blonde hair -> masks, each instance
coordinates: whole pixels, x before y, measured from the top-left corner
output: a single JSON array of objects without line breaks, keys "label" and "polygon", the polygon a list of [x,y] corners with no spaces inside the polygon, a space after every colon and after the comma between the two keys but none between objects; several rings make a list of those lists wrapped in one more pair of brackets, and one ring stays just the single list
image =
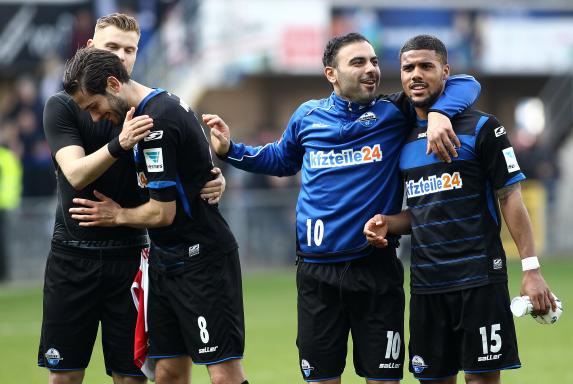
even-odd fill
[{"label": "blonde hair", "polygon": [[134,31],[140,36],[140,29],[137,20],[133,17],[126,14],[120,13],[113,13],[108,15],[100,17],[96,23],[95,29],[103,29],[109,26],[114,26],[123,31],[128,32]]}]

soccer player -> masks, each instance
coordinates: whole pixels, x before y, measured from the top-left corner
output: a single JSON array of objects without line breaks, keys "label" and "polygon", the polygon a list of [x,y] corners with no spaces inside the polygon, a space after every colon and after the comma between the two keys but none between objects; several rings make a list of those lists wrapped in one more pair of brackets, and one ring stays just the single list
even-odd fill
[{"label": "soccer player", "polygon": [[161,89],[152,89],[132,80],[117,56],[103,50],[86,48],[78,51],[66,65],[64,77],[64,89],[82,109],[88,110],[94,120],[124,116],[130,107],[136,107],[136,115],[150,115],[155,123],[147,141],[141,141],[133,148],[140,186],[149,192],[149,201],[136,207],[122,207],[101,193],[95,194],[99,201],[84,199],[73,199],[80,207],[70,208],[72,218],[79,220],[82,227],[127,225],[136,228],[149,228],[150,241],[149,272],[150,284],[147,313],[150,345],[147,358],[156,359],[156,379],[158,383],[187,383],[190,375],[190,356],[194,363],[207,365],[212,382],[234,384],[246,383],[241,361],[244,349],[244,323],[241,274],[236,240],[216,206],[210,205],[200,197],[200,187],[211,178],[212,161],[209,143],[193,111],[178,97]]},{"label": "soccer player", "polygon": [[419,35],[406,42],[400,52],[402,87],[416,109],[417,119],[414,129],[409,133],[400,157],[400,168],[405,181],[408,210],[396,216],[376,215],[365,224],[364,232],[371,244],[386,246],[384,235],[387,230],[393,233],[412,233],[410,321],[410,370],[422,383],[453,384],[460,369],[464,370],[466,383],[500,383],[500,370],[520,367],[516,338],[507,285],[506,259],[500,236],[501,221],[500,210],[519,251],[523,267],[521,294],[530,296],[535,312],[546,313],[551,306],[555,309],[554,299],[540,272],[535,250],[530,220],[522,199],[519,182],[525,178],[520,169],[505,129],[495,117],[474,109],[468,109],[452,119],[454,131],[461,141],[457,159],[447,164],[432,156],[424,156],[429,107],[442,95],[450,71],[446,48],[439,39],[427,35]]},{"label": "soccer player", "polygon": [[[133,362],[133,350],[136,313],[130,293],[130,286],[139,267],[141,249],[148,244],[146,231],[125,226],[114,228],[83,228],[67,214],[74,197],[91,198],[94,190],[107,194],[126,207],[136,206],[144,202],[139,198],[134,163],[130,148],[149,133],[153,124],[152,119],[145,115],[132,118],[133,110],[128,114],[122,130],[119,116],[113,116],[113,123],[105,120],[94,125],[88,113],[80,109],[64,91],[54,95],[47,101],[44,111],[44,128],[53,156],[56,169],[58,200],[53,238],[45,272],[42,331],[38,355],[38,365],[49,368],[49,383],[81,383],[92,352],[99,323],[102,327],[102,340],[106,370],[113,378],[115,383],[141,383],[146,380]],[[139,28],[136,19],[123,14],[112,14],[98,19],[92,39],[88,40],[87,45],[101,48],[116,54],[130,73],[135,62],[139,37]],[[222,180],[213,180],[204,191],[204,197],[214,203],[218,200],[217,190],[225,186]]]},{"label": "soccer player", "polygon": [[[348,336],[351,330],[354,347],[355,372],[369,383],[395,383],[402,378],[403,358],[403,323],[404,311],[403,268],[395,253],[396,238],[390,248],[378,249],[369,246],[362,233],[362,224],[375,213],[398,213],[401,208],[403,192],[398,166],[398,156],[414,118],[414,111],[402,92],[388,97],[376,97],[380,74],[377,57],[371,44],[361,34],[351,33],[331,40],[326,47],[323,58],[325,76],[335,90],[327,99],[307,101],[297,109],[279,141],[256,148],[231,142],[229,128],[217,115],[204,115],[203,120],[211,129],[211,140],[217,154],[235,167],[249,171],[279,176],[292,175],[302,169],[302,184],[297,206],[297,248],[298,332],[297,341],[303,378],[308,381],[319,381],[330,384],[338,383],[345,366]],[[476,100],[480,85],[468,76],[451,79],[448,83],[448,95],[437,100],[433,107],[448,115],[454,115]],[[447,136],[447,130],[440,126],[434,134]],[[449,120],[441,113],[432,113],[434,118]]]}]

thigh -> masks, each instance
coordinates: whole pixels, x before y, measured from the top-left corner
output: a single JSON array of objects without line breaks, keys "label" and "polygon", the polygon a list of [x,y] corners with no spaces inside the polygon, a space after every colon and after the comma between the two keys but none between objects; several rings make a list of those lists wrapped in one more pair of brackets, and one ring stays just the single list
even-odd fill
[{"label": "thigh", "polygon": [[363,259],[353,261],[349,269],[343,278],[343,284],[344,300],[350,320],[352,336],[354,347],[354,362],[356,373],[360,376],[373,380],[399,380],[403,377],[404,351],[404,316],[405,302],[403,286],[403,269],[401,263],[391,249],[384,252],[377,252]]},{"label": "thigh", "polygon": [[521,364],[519,359],[516,335],[513,319],[510,309],[510,299],[506,284],[500,283],[471,289],[463,291],[464,309],[462,316],[463,334],[462,366],[466,373],[478,373],[508,369],[519,368]]},{"label": "thigh", "polygon": [[459,315],[457,315],[461,307],[461,295],[458,291],[453,293],[431,294],[411,294],[410,303],[410,315],[409,326],[410,330],[409,351],[409,369],[418,380],[446,380],[450,377],[456,375],[461,367],[460,360],[460,333],[456,331]]},{"label": "thigh", "polygon": [[101,307],[100,264],[98,260],[65,255],[51,251],[46,266],[44,286],[42,330],[38,358],[38,365],[47,367],[51,370],[81,370],[88,366],[96,336],[100,317]]},{"label": "thigh", "polygon": [[123,260],[109,260],[104,262],[104,275],[105,296],[103,305],[102,324],[102,341],[105,365],[108,374],[115,373],[119,375],[139,376],[143,375],[134,363],[134,342],[137,313],[131,294],[130,288],[140,263],[139,249],[126,251]]},{"label": "thigh", "polygon": [[[244,351],[244,317],[241,274],[238,252],[236,250],[229,253],[216,255],[204,255],[200,258],[193,259],[193,264],[184,272],[171,276],[164,276],[164,290],[163,294],[168,300],[167,310],[171,311],[174,315],[179,335],[179,339],[172,339],[170,343],[179,345],[184,352],[189,355],[195,364],[214,364],[225,360],[242,358]],[[176,335],[176,331],[171,331],[171,338]],[[156,326],[155,333],[159,332]]]},{"label": "thigh", "polygon": [[347,315],[342,304],[340,288],[340,276],[346,264],[325,264],[299,263],[297,271],[297,292],[298,324],[297,345],[299,350],[300,366],[303,377],[306,381],[324,380],[340,376],[344,370],[347,350],[348,335],[350,327]]}]

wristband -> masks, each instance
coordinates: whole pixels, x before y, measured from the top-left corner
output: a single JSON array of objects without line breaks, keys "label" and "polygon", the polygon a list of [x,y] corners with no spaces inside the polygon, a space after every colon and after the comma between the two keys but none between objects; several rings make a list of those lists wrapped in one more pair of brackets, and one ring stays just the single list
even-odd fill
[{"label": "wristband", "polygon": [[115,136],[108,144],[108,150],[111,156],[115,158],[118,158],[123,154],[127,153],[130,150],[124,150],[121,146],[119,140],[119,136]]},{"label": "wristband", "polygon": [[522,271],[525,271],[537,269],[540,267],[539,261],[537,256],[530,256],[532,257],[527,257],[521,260],[522,267]]}]

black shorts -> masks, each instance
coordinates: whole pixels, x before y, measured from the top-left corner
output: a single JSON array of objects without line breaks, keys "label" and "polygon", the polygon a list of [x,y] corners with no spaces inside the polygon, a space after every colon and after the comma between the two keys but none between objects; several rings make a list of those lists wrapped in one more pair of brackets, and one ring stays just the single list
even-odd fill
[{"label": "black shorts", "polygon": [[515,329],[510,307],[509,293],[505,282],[452,292],[433,294],[412,294],[410,304],[410,340],[409,344],[410,370],[417,379],[438,379],[456,375],[461,368],[467,373],[480,373],[520,367]]},{"label": "black shorts", "polygon": [[349,331],[352,332],[355,371],[359,376],[374,380],[397,380],[403,377],[404,349],[404,312],[403,267],[393,248],[375,250],[370,256],[351,261],[339,263],[299,263],[297,273],[298,303],[298,328],[297,345],[299,350],[300,366],[303,377],[306,381],[318,381],[340,377],[345,367]]},{"label": "black shorts", "polygon": [[106,370],[108,374],[114,373],[129,376],[144,376],[133,363],[134,335],[137,312],[132,299],[130,288],[140,263],[140,247],[117,251],[75,250],[53,244],[46,265],[43,298],[43,317],[38,359],[38,365],[54,371],[65,370],[83,370],[88,366],[100,322],[102,330],[102,344]]},{"label": "black shorts", "polygon": [[148,357],[157,359],[189,355],[195,364],[215,364],[226,360],[242,358],[244,351],[244,318],[241,274],[238,250],[220,255],[199,254],[191,259],[191,264],[180,273],[164,273],[150,265],[147,318],[149,331],[149,344]]}]

